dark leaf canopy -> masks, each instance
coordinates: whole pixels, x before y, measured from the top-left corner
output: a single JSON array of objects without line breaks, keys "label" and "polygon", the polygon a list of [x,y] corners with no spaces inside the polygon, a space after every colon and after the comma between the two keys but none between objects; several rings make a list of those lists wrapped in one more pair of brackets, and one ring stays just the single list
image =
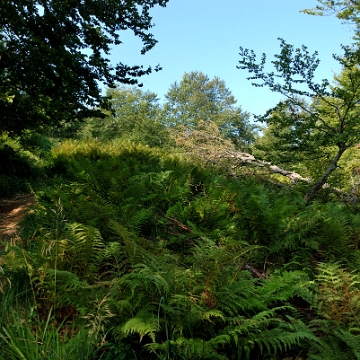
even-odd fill
[{"label": "dark leaf canopy", "polygon": [[168,0],[105,0],[101,1],[87,0],[25,0],[9,1],[1,0],[0,5],[0,105],[2,109],[0,124],[1,130],[19,131],[25,128],[33,128],[43,124],[49,124],[87,117],[97,107],[106,105],[106,97],[101,96],[100,83],[113,88],[115,82],[127,84],[136,84],[138,77],[150,73],[152,69],[139,66],[129,66],[122,63],[111,65],[108,57],[112,45],[121,45],[120,30],[130,30],[141,39],[143,44],[142,54],[151,49],[157,43],[152,34],[148,32],[152,25],[149,9],[156,5],[165,6]]}]

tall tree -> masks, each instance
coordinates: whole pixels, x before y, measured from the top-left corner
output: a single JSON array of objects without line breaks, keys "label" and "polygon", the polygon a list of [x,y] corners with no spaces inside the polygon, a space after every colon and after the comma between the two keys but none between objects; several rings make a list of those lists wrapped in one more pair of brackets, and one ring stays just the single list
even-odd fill
[{"label": "tall tree", "polygon": [[96,118],[91,118],[87,120],[85,125],[81,131],[82,135],[96,137],[102,139],[109,140],[117,138],[124,138],[135,142],[139,142],[151,146],[165,146],[169,144],[169,135],[167,130],[164,125],[160,123],[159,116],[161,108],[157,94],[147,91],[143,91],[136,86],[118,86],[114,89],[108,89],[107,94],[110,99],[112,111],[106,111],[106,117],[101,121]]},{"label": "tall tree", "polygon": [[217,77],[210,80],[208,76],[198,71],[183,74],[182,81],[173,83],[165,96],[166,100],[163,111],[164,120],[167,126],[177,129],[189,129],[196,128],[200,121],[211,121],[215,123],[221,131],[222,135],[231,140],[239,147],[244,147],[253,141],[253,128],[249,121],[249,114],[243,111],[240,107],[236,106],[236,101],[230,90],[226,86],[225,82]]},{"label": "tall tree", "polygon": [[35,128],[43,124],[48,124],[85,118],[94,113],[94,109],[101,106],[107,107],[106,97],[101,94],[100,83],[113,87],[115,82],[130,84],[137,84],[137,77],[150,73],[152,69],[139,66],[129,66],[122,63],[112,66],[108,58],[112,45],[121,45],[120,30],[131,30],[143,43],[142,53],[148,52],[157,42],[148,30],[152,27],[150,9],[156,5],[165,6],[168,0],[132,0],[120,1],[106,0],[102,1],[84,0],[19,0],[15,1],[0,1],[0,130],[19,132],[25,128]]},{"label": "tall tree", "polygon": [[[358,54],[344,48],[345,52],[343,56],[337,58],[343,69],[339,76],[335,76],[333,86],[327,79],[318,84],[314,79],[314,73],[319,64],[317,52],[310,54],[306,47],[296,48],[280,39],[281,50],[272,63],[276,71],[265,72],[266,54],[262,55],[261,60],[257,62],[255,53],[251,50],[240,48],[241,59],[238,68],[248,70],[252,75],[249,79],[254,81],[253,86],[267,86],[271,90],[281,93],[285,99],[259,119],[269,125],[276,123],[277,129],[287,129],[287,131],[278,131],[278,136],[283,137],[294,146],[294,151],[307,151],[311,150],[320,154],[325,147],[331,154],[323,171],[314,182],[306,196],[307,200],[311,201],[315,195],[325,184],[332,173],[337,169],[339,161],[345,152],[360,141],[359,99],[360,95],[360,71]],[[284,108],[289,109],[286,116],[273,116],[283,112]]]}]

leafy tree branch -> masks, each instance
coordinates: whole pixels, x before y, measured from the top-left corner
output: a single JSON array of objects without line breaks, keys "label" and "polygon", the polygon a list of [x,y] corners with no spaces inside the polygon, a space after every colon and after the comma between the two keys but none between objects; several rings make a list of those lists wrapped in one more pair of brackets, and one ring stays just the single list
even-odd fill
[{"label": "leafy tree branch", "polygon": [[136,84],[138,77],[148,74],[152,71],[151,67],[145,68],[139,65],[111,64],[108,56],[113,45],[118,46],[121,42],[120,31],[128,30],[141,39],[143,46],[140,53],[145,53],[155,46],[156,41],[149,31],[153,25],[149,10],[156,5],[165,6],[168,0],[133,0],[124,2],[104,1],[58,1],[22,0],[14,2],[2,2],[0,6],[0,105],[2,110],[0,118],[0,129],[17,132],[27,128],[38,128],[43,125],[56,124],[62,121],[69,122],[82,119],[94,114],[101,115],[101,111],[95,110],[101,106],[109,107],[108,98],[101,94],[100,83],[113,88],[116,82],[127,84]]},{"label": "leafy tree branch", "polygon": [[310,54],[307,47],[295,48],[280,38],[280,54],[275,55],[275,60],[271,62],[276,71],[265,72],[266,54],[262,55],[260,62],[257,62],[255,53],[251,50],[240,48],[240,59],[238,69],[246,70],[252,75],[248,79],[253,81],[253,85],[259,87],[267,87],[272,91],[282,94],[286,98],[263,115],[256,119],[278,128],[277,136],[296,152],[308,156],[310,152],[317,152],[328,151],[332,154],[322,174],[316,179],[306,195],[307,201],[312,201],[317,192],[321,189],[338,166],[338,163],[345,151],[359,142],[360,138],[358,134],[359,118],[358,99],[360,95],[360,70],[351,51],[345,49],[345,54],[341,57],[337,57],[343,67],[341,74],[334,77],[334,84],[330,85],[329,81],[325,79],[320,83],[315,82],[315,73],[320,61],[317,56],[317,52]]}]

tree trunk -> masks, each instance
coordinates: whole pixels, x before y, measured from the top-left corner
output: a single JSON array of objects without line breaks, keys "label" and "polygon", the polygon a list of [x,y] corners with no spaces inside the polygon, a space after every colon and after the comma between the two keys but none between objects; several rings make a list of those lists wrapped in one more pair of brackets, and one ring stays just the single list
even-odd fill
[{"label": "tree trunk", "polygon": [[311,188],[308,192],[305,197],[306,202],[309,203],[311,202],[316,194],[326,183],[329,177],[332,173],[337,167],[337,164],[339,160],[348,147],[344,144],[338,144],[338,151],[326,170],[325,171],[321,177]]}]

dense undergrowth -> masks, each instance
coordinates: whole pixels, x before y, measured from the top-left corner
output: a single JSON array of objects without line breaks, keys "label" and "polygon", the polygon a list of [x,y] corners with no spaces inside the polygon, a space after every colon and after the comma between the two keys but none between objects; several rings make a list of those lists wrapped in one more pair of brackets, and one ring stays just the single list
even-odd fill
[{"label": "dense undergrowth", "polygon": [[335,202],[317,202],[307,205],[301,192],[277,186],[258,177],[227,178],[215,169],[160,150],[122,142],[103,143],[90,141],[66,141],[52,149],[46,160],[47,183],[35,192],[37,205],[24,219],[18,239],[6,247],[1,257],[0,300],[3,311],[1,317],[0,358],[17,359],[341,359],[360,359],[359,241],[360,218],[357,207]]},{"label": "dense undergrowth", "polygon": [[52,146],[51,142],[45,137],[40,135],[33,131],[26,130],[19,136],[11,136],[7,133],[3,132],[0,136],[0,157],[1,161],[0,174],[0,198],[8,197],[18,192],[27,192],[32,184],[42,183],[45,177],[44,168],[46,165],[46,158]]}]

